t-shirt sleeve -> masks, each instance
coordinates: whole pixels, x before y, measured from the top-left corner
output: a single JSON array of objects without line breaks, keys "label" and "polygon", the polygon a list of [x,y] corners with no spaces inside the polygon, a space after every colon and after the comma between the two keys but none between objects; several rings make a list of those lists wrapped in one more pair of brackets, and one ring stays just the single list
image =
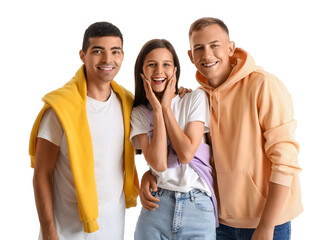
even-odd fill
[{"label": "t-shirt sleeve", "polygon": [[45,139],[58,146],[60,146],[64,131],[60,122],[60,121],[55,112],[52,108],[48,108],[44,113],[39,126],[38,133],[37,137]]},{"label": "t-shirt sleeve", "polygon": [[204,123],[204,133],[210,132],[209,131],[209,125],[210,119],[209,104],[208,99],[205,92],[201,89],[197,89],[193,91],[191,100],[190,109],[187,122],[198,121],[200,121]]},{"label": "t-shirt sleeve", "polygon": [[139,107],[135,107],[137,108],[133,108],[131,115],[130,124],[131,122],[130,139],[130,140],[133,145],[135,149],[141,149],[138,139],[138,135],[146,133],[147,134],[150,130],[150,124],[149,120],[145,114],[143,113]]}]

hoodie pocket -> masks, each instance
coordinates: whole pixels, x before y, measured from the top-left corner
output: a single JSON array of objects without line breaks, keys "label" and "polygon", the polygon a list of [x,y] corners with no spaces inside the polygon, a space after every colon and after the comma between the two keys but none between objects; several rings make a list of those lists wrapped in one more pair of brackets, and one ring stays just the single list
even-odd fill
[{"label": "hoodie pocket", "polygon": [[218,184],[220,204],[220,217],[223,218],[235,218],[233,219],[248,218],[253,219],[261,216],[266,200],[258,189],[249,173],[218,173]]}]

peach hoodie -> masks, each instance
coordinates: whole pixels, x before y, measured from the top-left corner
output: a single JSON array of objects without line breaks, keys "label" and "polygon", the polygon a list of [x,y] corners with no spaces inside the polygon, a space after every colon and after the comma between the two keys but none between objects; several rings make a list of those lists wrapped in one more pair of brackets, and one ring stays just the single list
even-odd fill
[{"label": "peach hoodie", "polygon": [[209,85],[207,79],[197,71],[196,76],[197,80],[209,95],[211,115],[210,127],[215,165],[217,176],[217,196],[220,222],[226,225],[239,228],[257,228],[268,194],[269,181],[282,185],[289,186],[290,190],[279,219],[277,225],[287,222],[299,215],[302,211],[301,194],[298,174],[301,170],[297,160],[299,147],[294,135],[296,127],[296,122],[293,118],[293,111],[292,100],[285,86],[274,76],[266,72],[261,68],[256,66],[251,56],[241,49],[237,48],[231,62],[233,69],[227,80],[219,88],[214,88]]}]

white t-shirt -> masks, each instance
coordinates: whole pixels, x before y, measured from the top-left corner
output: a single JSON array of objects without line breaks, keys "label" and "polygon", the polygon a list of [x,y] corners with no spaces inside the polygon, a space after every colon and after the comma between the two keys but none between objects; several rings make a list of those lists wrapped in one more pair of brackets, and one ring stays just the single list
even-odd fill
[{"label": "white t-shirt", "polygon": [[[68,155],[66,136],[62,126],[58,118],[53,109],[49,109],[45,112],[39,127],[38,137],[43,138],[51,142],[60,147],[58,158],[54,169],[53,184],[53,210],[55,219],[56,229],[60,240],[76,240],[87,239],[106,240],[110,239],[122,240],[124,236],[125,200],[123,189],[124,176],[123,165],[124,135],[123,116],[121,103],[119,99],[111,88],[111,97],[105,102],[98,101],[91,98],[87,97],[86,108],[87,114],[92,140],[94,158],[95,176],[98,199],[99,215],[97,220],[99,225],[99,230],[93,233],[85,233],[79,215],[76,195]],[[41,233],[39,239],[42,239]]]},{"label": "white t-shirt", "polygon": [[[209,105],[207,97],[204,91],[199,89],[197,89],[180,98],[178,95],[172,99],[171,106],[172,111],[182,131],[184,131],[188,123],[194,121],[200,121],[204,123],[204,133],[209,132],[209,122],[210,118],[209,109]],[[193,189],[198,189],[205,192],[211,197],[211,192],[206,184],[189,164],[183,164],[175,168],[169,168],[163,172],[157,172],[149,165],[157,180],[158,187],[172,191],[187,192]],[[141,149],[140,146],[137,135],[148,133],[150,130],[150,121],[146,115],[143,112],[140,107],[137,107],[132,110],[131,119],[131,127],[130,140],[136,149]]]}]

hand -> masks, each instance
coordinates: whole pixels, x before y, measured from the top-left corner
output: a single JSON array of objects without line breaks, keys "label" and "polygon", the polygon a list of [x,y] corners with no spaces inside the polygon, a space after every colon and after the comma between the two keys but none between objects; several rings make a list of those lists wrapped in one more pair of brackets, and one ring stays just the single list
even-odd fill
[{"label": "hand", "polygon": [[162,98],[161,101],[162,108],[163,107],[169,107],[171,106],[171,102],[175,94],[176,88],[175,90],[176,82],[176,74],[174,71],[174,73],[170,79],[169,79]]},{"label": "hand", "polygon": [[139,193],[141,203],[146,210],[151,210],[155,211],[155,209],[159,207],[158,204],[153,203],[161,201],[157,198],[153,197],[150,191],[151,188],[155,193],[157,190],[157,185],[156,180],[154,176],[153,177],[151,173],[148,169],[147,173],[146,171],[143,176],[141,181],[141,185]]},{"label": "hand", "polygon": [[161,105],[160,101],[158,100],[153,91],[149,80],[142,74],[140,74],[143,80],[143,83],[146,94],[146,97],[150,103],[154,111],[160,110],[162,108]]},{"label": "hand", "polygon": [[273,240],[274,231],[274,227],[266,226],[259,224],[256,229],[251,239],[252,240]]},{"label": "hand", "polygon": [[181,87],[177,90],[179,91],[177,92],[180,98],[183,98],[184,97],[186,93],[188,93],[192,91],[192,89],[184,88],[185,87]]}]

